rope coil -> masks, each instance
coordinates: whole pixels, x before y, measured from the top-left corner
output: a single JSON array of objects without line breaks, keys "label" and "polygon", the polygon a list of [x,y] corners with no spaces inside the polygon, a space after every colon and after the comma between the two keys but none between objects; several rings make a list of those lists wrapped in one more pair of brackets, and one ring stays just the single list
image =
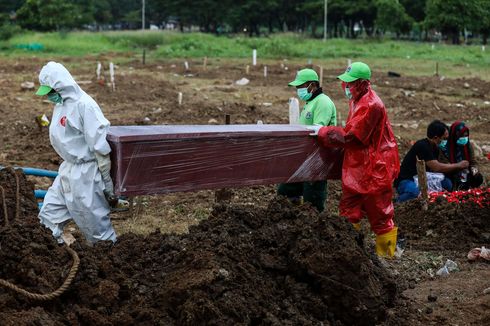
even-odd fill
[{"label": "rope coil", "polygon": [[[45,301],[51,300],[58,297],[66,291],[71,284],[79,268],[80,260],[76,252],[68,246],[64,247],[72,257],[73,263],[67,277],[61,286],[56,290],[47,294],[41,294],[33,293],[19,287],[14,284],[3,279],[0,279],[0,286],[10,289],[32,300]],[[16,182],[16,206],[15,219],[18,220],[20,212],[20,182],[17,173],[12,168]],[[6,201],[4,188],[0,185],[1,199],[2,197],[3,212],[5,220],[5,226],[9,227],[10,223],[8,217],[8,211]]]},{"label": "rope coil", "polygon": [[48,301],[54,299],[58,297],[66,291],[71,284],[79,268],[80,260],[77,254],[74,250],[67,246],[65,248],[72,257],[73,263],[69,273],[67,277],[61,286],[56,290],[50,293],[46,294],[41,294],[33,293],[19,287],[14,284],[0,278],[0,286],[10,289],[28,298],[33,300],[44,301]]}]

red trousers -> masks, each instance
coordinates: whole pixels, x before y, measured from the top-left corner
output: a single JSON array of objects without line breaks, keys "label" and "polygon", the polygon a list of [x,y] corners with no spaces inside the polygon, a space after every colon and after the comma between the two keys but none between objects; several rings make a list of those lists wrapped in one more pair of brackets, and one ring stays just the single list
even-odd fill
[{"label": "red trousers", "polygon": [[372,230],[377,236],[391,231],[394,227],[393,216],[394,218],[394,208],[392,200],[393,192],[391,188],[381,193],[375,194],[362,194],[346,191],[344,188],[339,206],[340,215],[347,218],[352,223],[358,223],[365,216],[367,216]]}]

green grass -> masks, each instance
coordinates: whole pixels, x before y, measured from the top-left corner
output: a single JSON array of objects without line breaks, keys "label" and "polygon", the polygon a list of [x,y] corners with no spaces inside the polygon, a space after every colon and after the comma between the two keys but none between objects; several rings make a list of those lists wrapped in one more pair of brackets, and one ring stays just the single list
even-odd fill
[{"label": "green grass", "polygon": [[[313,59],[317,62],[340,62],[345,63],[347,58],[354,60],[367,60],[379,66],[387,65],[387,68],[396,68],[399,64],[399,70],[405,70],[408,64],[412,73],[434,71],[434,61],[440,62],[442,67],[451,67],[460,72],[464,72],[469,66],[473,66],[475,71],[480,68],[488,72],[490,64],[490,49],[484,53],[479,46],[457,46],[425,43],[395,41],[331,39],[326,41],[306,38],[296,34],[280,34],[260,38],[217,36],[206,34],[151,31],[126,31],[124,32],[104,32],[100,33],[78,32],[64,34],[56,33],[26,33],[15,36],[11,39],[0,43],[0,54],[6,56],[30,56],[34,54],[42,57],[95,55],[110,53],[140,53],[145,47],[149,59],[178,58],[201,58],[205,56],[212,58],[225,58],[250,59],[252,49],[257,48],[259,59],[279,59],[300,60]],[[15,47],[19,45],[34,44],[42,44],[43,49],[39,51],[31,51]]]}]

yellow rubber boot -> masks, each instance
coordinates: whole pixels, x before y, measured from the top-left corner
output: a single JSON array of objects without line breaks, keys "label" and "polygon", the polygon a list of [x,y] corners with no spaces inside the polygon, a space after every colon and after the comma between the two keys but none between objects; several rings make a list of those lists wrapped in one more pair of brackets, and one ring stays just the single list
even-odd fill
[{"label": "yellow rubber boot", "polygon": [[384,234],[376,236],[376,254],[381,257],[393,257],[396,249],[397,233],[398,228],[394,227],[392,230]]},{"label": "yellow rubber boot", "polygon": [[361,227],[361,223],[359,222],[357,223],[352,223],[352,225],[356,231],[360,231]]}]

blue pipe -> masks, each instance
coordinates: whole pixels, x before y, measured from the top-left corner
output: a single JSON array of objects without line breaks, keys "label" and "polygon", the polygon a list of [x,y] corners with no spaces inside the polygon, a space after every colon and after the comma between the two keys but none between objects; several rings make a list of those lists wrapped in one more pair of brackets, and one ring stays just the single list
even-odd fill
[{"label": "blue pipe", "polygon": [[47,170],[34,168],[25,167],[21,167],[21,168],[26,175],[30,175],[43,177],[56,178],[59,172]]},{"label": "blue pipe", "polygon": [[[58,172],[49,170],[35,168],[23,167],[13,167],[16,169],[22,169],[24,173],[23,174],[43,177],[56,178],[58,174]],[[2,169],[5,167],[0,165],[0,169]]]},{"label": "blue pipe", "polygon": [[44,198],[47,192],[47,190],[38,189],[34,191],[35,198]]}]

